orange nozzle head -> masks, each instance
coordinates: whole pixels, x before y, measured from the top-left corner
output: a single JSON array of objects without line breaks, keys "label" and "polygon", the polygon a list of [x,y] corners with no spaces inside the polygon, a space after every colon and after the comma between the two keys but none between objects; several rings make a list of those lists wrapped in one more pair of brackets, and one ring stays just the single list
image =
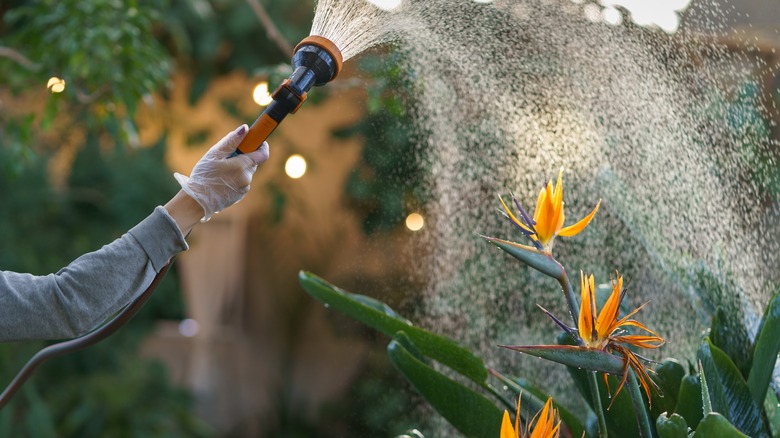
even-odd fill
[{"label": "orange nozzle head", "polygon": [[317,35],[310,35],[302,40],[293,50],[293,55],[303,46],[308,45],[312,45],[320,48],[326,52],[332,57],[336,67],[336,71],[330,79],[331,80],[335,78],[341,70],[343,66],[343,55],[335,43],[324,37]]}]

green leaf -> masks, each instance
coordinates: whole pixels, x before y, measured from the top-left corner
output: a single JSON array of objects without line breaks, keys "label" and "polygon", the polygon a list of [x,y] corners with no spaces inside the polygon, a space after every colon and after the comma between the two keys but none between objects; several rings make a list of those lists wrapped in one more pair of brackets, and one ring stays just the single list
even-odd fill
[{"label": "green leaf", "polygon": [[330,284],[316,275],[301,271],[299,275],[299,279],[304,289],[311,295],[333,309],[338,310],[388,336],[392,336],[399,331],[404,331],[422,353],[427,356],[438,361],[477,383],[482,385],[486,381],[488,373],[483,361],[471,352],[450,339],[414,326],[407,320],[401,317],[387,305],[371,298],[346,292]]},{"label": "green leaf", "polygon": [[744,379],[736,366],[724,352],[712,344],[706,337],[699,349],[698,355],[708,386],[713,410],[721,414],[742,432],[752,437],[765,436],[764,427],[761,412],[752,395]]},{"label": "green leaf", "polygon": [[398,332],[388,346],[388,355],[391,361],[431,406],[465,436],[474,437],[494,438],[499,435],[503,413],[489,400],[482,395],[438,372],[423,362],[409,350],[414,341],[403,332]]},{"label": "green leaf", "polygon": [[674,411],[685,419],[689,428],[695,429],[703,417],[702,394],[702,386],[699,376],[689,375],[682,379],[678,396],[678,401]]},{"label": "green leaf", "polygon": [[668,418],[665,413],[656,418],[656,429],[660,438],[687,438],[688,434],[688,427],[685,419],[677,414],[672,414]]},{"label": "green leaf", "polygon": [[[631,398],[626,391],[622,390],[613,400],[610,390],[615,391],[619,385],[619,378],[614,376],[608,376],[609,390],[604,380],[600,374],[596,380],[607,426],[609,436],[622,437],[635,437],[640,435]],[[592,410],[594,401],[588,381],[590,372],[573,366],[566,366],[577,388]],[[590,431],[589,436],[598,436],[598,423],[596,415],[592,413],[593,422],[586,425],[586,429]],[[557,342],[564,345],[573,342],[567,334],[561,333],[558,337]]]},{"label": "green leaf", "polygon": [[742,437],[746,438],[748,437],[739,431],[723,416],[715,412],[706,415],[692,435],[693,438],[738,438]]},{"label": "green leaf", "polygon": [[774,391],[768,391],[763,405],[770,430],[772,436],[776,437],[780,435],[780,405]]},{"label": "green leaf", "polygon": [[772,376],[780,349],[780,301],[779,294],[775,294],[768,304],[761,323],[761,329],[758,336],[753,354],[753,358],[752,367],[747,382],[750,391],[755,401],[760,404],[764,401]]},{"label": "green leaf", "polygon": [[655,373],[649,374],[659,387],[663,396],[655,391],[651,391],[652,402],[651,415],[656,418],[665,412],[673,412],[677,404],[677,399],[682,380],[686,374],[684,367],[675,359],[667,358],[660,363],[655,369]]},{"label": "green leaf", "polygon": [[624,362],[622,357],[598,350],[575,346],[563,345],[543,345],[541,346],[501,346],[505,348],[578,368],[616,375],[622,375]]},{"label": "green leaf", "polygon": [[728,311],[719,306],[712,322],[709,336],[712,343],[726,353],[736,365],[743,377],[747,378],[751,368],[751,350],[754,348],[748,336],[747,330],[743,320],[742,312]]},{"label": "green leaf", "polygon": [[535,248],[500,239],[490,237],[482,236],[491,243],[531,267],[547,275],[556,279],[561,279],[564,275],[564,271],[562,266],[558,262],[554,260],[550,254],[540,251]]}]

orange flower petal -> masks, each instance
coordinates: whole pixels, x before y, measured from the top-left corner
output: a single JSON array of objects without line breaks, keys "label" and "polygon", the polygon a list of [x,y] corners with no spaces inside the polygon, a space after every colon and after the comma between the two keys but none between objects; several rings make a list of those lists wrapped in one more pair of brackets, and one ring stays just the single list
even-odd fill
[{"label": "orange flower petal", "polygon": [[599,338],[603,339],[610,335],[618,326],[617,324],[620,310],[619,308],[621,299],[622,285],[622,278],[618,274],[617,281],[613,286],[613,290],[607,301],[599,314],[596,324],[597,333]]},{"label": "orange flower petal", "polygon": [[508,412],[505,409],[504,413],[500,433],[500,438],[518,438],[518,434],[516,432],[514,427],[513,427],[511,419]]},{"label": "orange flower petal", "polygon": [[566,227],[562,228],[556,235],[561,236],[568,237],[573,236],[581,232],[590,222],[598,210],[600,206],[601,200],[600,200],[590,214],[578,222],[573,225]]}]

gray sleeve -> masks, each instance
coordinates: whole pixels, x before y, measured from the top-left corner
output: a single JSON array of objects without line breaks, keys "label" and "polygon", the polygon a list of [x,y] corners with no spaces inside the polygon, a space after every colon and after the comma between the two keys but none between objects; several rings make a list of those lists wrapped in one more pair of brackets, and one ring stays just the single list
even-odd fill
[{"label": "gray sleeve", "polygon": [[74,337],[86,333],[127,304],[149,286],[155,276],[174,255],[188,248],[183,236],[177,225],[164,208],[158,206],[153,213],[118,239],[96,251],[83,255],[56,273],[43,276],[0,271],[0,341],[12,341],[36,339],[58,339]]}]

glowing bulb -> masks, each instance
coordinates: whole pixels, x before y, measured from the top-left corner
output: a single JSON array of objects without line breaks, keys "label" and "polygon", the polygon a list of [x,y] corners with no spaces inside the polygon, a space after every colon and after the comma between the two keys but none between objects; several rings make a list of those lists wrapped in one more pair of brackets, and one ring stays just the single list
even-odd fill
[{"label": "glowing bulb", "polygon": [[65,84],[66,84],[64,80],[58,77],[51,77],[47,83],[47,88],[50,89],[52,93],[61,93],[65,88]]},{"label": "glowing bulb", "polygon": [[296,154],[289,157],[286,162],[285,167],[285,171],[288,176],[293,179],[297,179],[303,176],[306,172],[307,168],[307,164],[305,159],[300,155]]},{"label": "glowing bulb", "polygon": [[408,229],[412,231],[417,231],[421,230],[424,226],[424,219],[422,215],[418,213],[410,213],[405,220],[405,224]]},{"label": "glowing bulb", "polygon": [[392,10],[400,6],[403,0],[367,0],[369,3],[373,4],[381,9],[388,11]]},{"label": "glowing bulb", "polygon": [[260,106],[267,106],[274,100],[269,92],[268,83],[264,81],[256,85],[253,91],[253,100]]}]

